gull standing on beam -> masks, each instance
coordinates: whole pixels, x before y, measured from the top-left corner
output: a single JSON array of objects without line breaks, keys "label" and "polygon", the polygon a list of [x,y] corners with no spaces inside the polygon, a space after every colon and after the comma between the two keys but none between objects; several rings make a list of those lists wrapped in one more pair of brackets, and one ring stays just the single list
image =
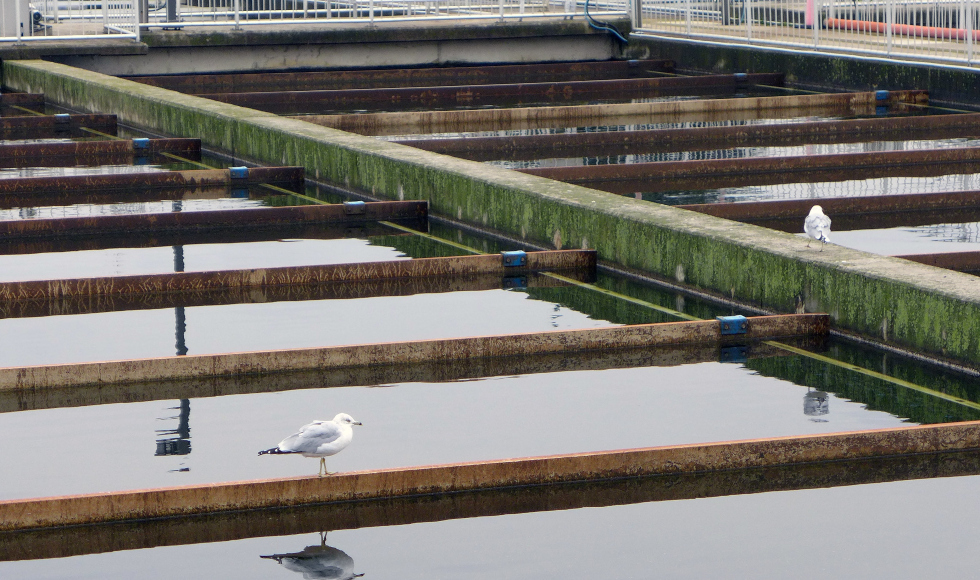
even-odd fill
[{"label": "gull standing on beam", "polygon": [[[814,205],[811,209],[804,223],[804,231],[808,237],[825,243],[829,242],[829,237],[831,226],[831,219],[823,213],[821,205]],[[806,247],[810,247],[809,239]]]},{"label": "gull standing on beam", "polygon": [[315,421],[304,426],[296,433],[281,441],[278,446],[259,452],[258,455],[271,454],[301,454],[305,457],[320,457],[320,466],[319,475],[331,475],[327,470],[325,463],[325,458],[336,454],[344,449],[351,443],[353,434],[352,425],[363,425],[345,413],[339,413],[331,421]]}]

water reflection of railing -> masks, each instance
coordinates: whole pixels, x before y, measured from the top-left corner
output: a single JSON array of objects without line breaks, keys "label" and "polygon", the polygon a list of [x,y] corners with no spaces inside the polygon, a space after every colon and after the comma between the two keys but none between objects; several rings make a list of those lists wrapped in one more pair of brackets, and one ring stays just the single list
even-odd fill
[{"label": "water reflection of railing", "polygon": [[911,231],[932,239],[931,241],[958,243],[980,243],[980,224],[973,222],[969,223],[952,223],[938,224],[911,228]]}]

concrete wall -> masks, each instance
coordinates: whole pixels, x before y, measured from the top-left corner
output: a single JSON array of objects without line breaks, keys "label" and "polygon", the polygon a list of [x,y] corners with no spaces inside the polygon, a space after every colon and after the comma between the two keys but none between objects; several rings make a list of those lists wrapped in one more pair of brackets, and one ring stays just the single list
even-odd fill
[{"label": "concrete wall", "polygon": [[895,344],[954,358],[980,368],[980,287],[976,277],[832,245],[809,248],[800,237],[487,166],[233,106],[42,61],[4,61],[4,85],[17,90],[44,92],[52,100],[80,110],[118,113],[120,121],[181,137],[200,137],[208,147],[220,148],[237,156],[272,164],[303,165],[311,177],[352,187],[385,198],[429,200],[431,213],[447,216],[559,248],[595,248],[601,258],[783,312],[828,312],[837,327],[877,337]]},{"label": "concrete wall", "polygon": [[[295,69],[411,66],[456,63],[504,62],[508,63],[611,59],[620,53],[620,45],[609,34],[592,31],[584,20],[550,20],[528,23],[487,21],[476,24],[436,22],[426,23],[379,23],[371,28],[364,25],[248,26],[239,31],[232,28],[187,28],[180,31],[149,31],[141,37],[148,47],[145,55],[109,55],[64,53],[60,56],[47,56],[49,60],[112,75],[140,75],[190,73],[279,71]],[[628,27],[628,21],[616,24]]]},{"label": "concrete wall", "polygon": [[631,35],[627,58],[666,58],[676,60],[678,71],[715,72],[785,72],[787,85],[822,91],[835,91],[848,90],[861,91],[882,89],[893,90],[923,89],[929,91],[931,104],[965,107],[976,110],[980,107],[980,71],[936,65],[912,64],[865,57],[820,55],[807,52],[739,46],[734,44],[695,43],[683,40],[655,38]]}]

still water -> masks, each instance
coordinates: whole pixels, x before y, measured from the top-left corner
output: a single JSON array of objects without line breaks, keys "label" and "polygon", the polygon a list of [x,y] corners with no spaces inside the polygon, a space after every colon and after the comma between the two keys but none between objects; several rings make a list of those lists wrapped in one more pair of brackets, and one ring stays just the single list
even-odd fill
[{"label": "still water", "polygon": [[[0,414],[0,445],[5,461],[0,497],[4,499],[209,482],[315,474],[319,461],[295,456],[258,455],[313,419],[329,419],[339,412],[347,412],[365,425],[356,427],[352,446],[327,461],[332,472],[664,445],[890,427],[909,424],[900,413],[915,412],[909,400],[922,402],[922,395],[894,392],[879,382],[873,409],[846,396],[867,396],[846,383],[862,384],[860,378],[837,377],[828,369],[790,355],[772,363],[760,358],[745,364],[709,362],[679,366],[629,368],[503,376],[450,382],[416,382],[370,386],[319,388],[191,399],[183,410],[177,400],[40,410]],[[71,440],[71,453],[37,453],[37,449],[56,449]],[[157,455],[160,448],[185,449],[189,454]],[[794,374],[801,370],[835,378],[831,380]],[[832,392],[837,387],[852,388],[841,397]]]},{"label": "still water", "polygon": [[[324,536],[314,530],[288,535],[269,535],[229,541],[131,550],[47,560],[0,562],[0,574],[6,579],[170,579],[176,575],[189,579],[273,579],[328,578],[346,580],[363,573],[365,580],[443,578],[480,580],[486,578],[725,578],[764,579],[887,578],[971,578],[980,564],[975,544],[980,531],[980,507],[974,499],[980,491],[980,476],[969,476],[842,487],[539,512],[332,531]],[[73,542],[67,531],[61,542]]]}]

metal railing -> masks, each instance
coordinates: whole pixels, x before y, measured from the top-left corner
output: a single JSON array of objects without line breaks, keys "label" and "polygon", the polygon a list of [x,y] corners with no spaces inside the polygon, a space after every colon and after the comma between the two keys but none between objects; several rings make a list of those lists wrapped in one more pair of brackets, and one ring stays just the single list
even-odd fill
[{"label": "metal railing", "polygon": [[800,48],[832,53],[878,56],[903,60],[940,62],[944,64],[979,66],[975,45],[980,35],[980,0],[778,0],[637,0],[631,12],[635,34],[680,37],[729,43],[733,40],[752,45]]},{"label": "metal railing", "polygon": [[34,0],[30,2],[15,0],[3,0],[0,19],[4,24],[0,29],[0,42],[26,42],[36,40],[65,40],[97,37],[130,38],[139,40],[139,25],[137,0]]},{"label": "metal railing", "polygon": [[[465,20],[478,19],[489,20],[551,18],[571,18],[584,16],[584,2],[579,0],[184,0],[167,5],[170,0],[161,0],[163,7],[148,10],[142,24],[143,28],[172,28],[189,26],[295,24],[424,20]],[[625,4],[621,2],[612,10],[605,8],[591,10],[595,15],[623,17],[627,15]]]}]

